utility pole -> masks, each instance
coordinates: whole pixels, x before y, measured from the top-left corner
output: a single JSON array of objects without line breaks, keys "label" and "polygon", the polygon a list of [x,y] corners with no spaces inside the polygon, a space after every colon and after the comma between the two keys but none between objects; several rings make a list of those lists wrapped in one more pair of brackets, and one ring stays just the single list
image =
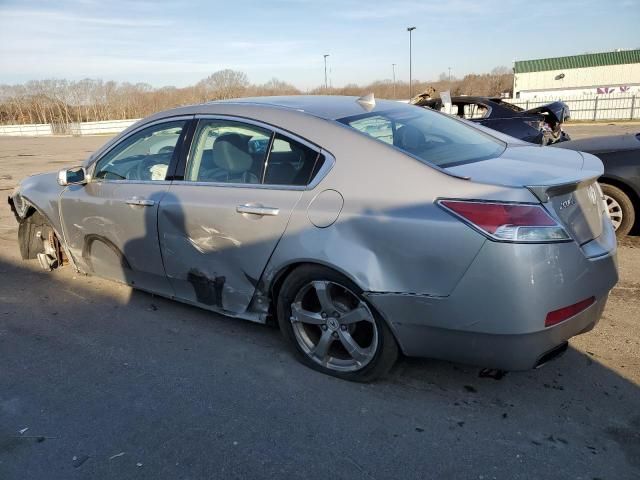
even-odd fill
[{"label": "utility pole", "polygon": [[325,86],[325,90],[328,90],[327,70],[327,57],[330,55],[328,54],[324,54],[324,68]]},{"label": "utility pole", "polygon": [[449,80],[449,84],[451,84],[451,67],[448,67],[449,77],[448,75]]},{"label": "utility pole", "polygon": [[393,78],[393,97],[395,100],[396,96],[396,83],[395,68],[396,64],[394,63],[392,64]]},{"label": "utility pole", "polygon": [[416,29],[415,25],[414,27],[407,27],[407,31],[409,32],[409,60],[410,76],[409,80],[410,94],[410,99],[413,98],[412,89],[412,31]]}]

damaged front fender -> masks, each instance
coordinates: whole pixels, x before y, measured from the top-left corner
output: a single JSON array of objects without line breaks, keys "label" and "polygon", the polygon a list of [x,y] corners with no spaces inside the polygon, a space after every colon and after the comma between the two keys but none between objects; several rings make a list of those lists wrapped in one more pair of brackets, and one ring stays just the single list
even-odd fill
[{"label": "damaged front fender", "polygon": [[63,189],[57,182],[56,173],[34,175],[24,179],[8,198],[8,202],[12,212],[18,223],[18,239],[22,259],[38,259],[44,269],[50,270],[66,263],[69,257],[66,253],[63,244],[65,238],[61,235],[62,229],[59,211],[59,196]]}]

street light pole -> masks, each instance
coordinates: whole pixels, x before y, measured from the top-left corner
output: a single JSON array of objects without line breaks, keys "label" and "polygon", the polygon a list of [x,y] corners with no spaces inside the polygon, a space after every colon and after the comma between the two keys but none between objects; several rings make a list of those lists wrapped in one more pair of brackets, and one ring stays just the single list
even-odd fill
[{"label": "street light pole", "polygon": [[325,85],[325,90],[329,89],[328,88],[327,71],[327,56],[328,58],[329,54],[324,54],[324,67]]},{"label": "street light pole", "polygon": [[395,100],[396,96],[396,83],[395,68],[396,64],[394,63],[392,64],[393,74],[393,97]]},{"label": "street light pole", "polygon": [[409,59],[410,77],[409,81],[410,93],[410,99],[413,98],[412,89],[412,31],[416,29],[416,27],[407,27],[407,31],[409,32]]}]

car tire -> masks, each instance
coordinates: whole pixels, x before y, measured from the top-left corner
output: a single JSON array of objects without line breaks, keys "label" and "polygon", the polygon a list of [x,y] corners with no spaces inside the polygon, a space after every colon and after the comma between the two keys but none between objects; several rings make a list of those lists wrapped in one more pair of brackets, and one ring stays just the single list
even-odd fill
[{"label": "car tire", "polygon": [[609,215],[613,223],[618,237],[624,237],[630,232],[634,225],[635,221],[635,211],[634,206],[630,198],[624,191],[617,187],[609,184],[602,183],[601,186],[604,196],[606,207]]},{"label": "car tire", "polygon": [[307,366],[320,372],[350,381],[369,382],[385,375],[397,360],[398,347],[390,328],[368,303],[362,294],[362,290],[349,279],[335,271],[321,266],[309,265],[299,267],[288,275],[279,291],[277,301],[277,314],[279,326],[284,337],[298,359]]}]

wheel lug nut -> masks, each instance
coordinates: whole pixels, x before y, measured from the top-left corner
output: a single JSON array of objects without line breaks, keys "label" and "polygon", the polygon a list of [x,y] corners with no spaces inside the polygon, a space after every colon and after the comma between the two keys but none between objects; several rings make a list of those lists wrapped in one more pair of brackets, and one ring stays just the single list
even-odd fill
[{"label": "wheel lug nut", "polygon": [[326,331],[328,327],[326,325],[322,325],[321,327],[323,331]]},{"label": "wheel lug nut", "polygon": [[321,317],[323,318],[327,318],[327,316],[326,312],[321,312]]},{"label": "wheel lug nut", "polygon": [[347,326],[345,325],[341,325],[341,330],[345,331],[347,330]]},{"label": "wheel lug nut", "polygon": [[341,315],[337,312],[333,312],[333,316],[336,318],[339,318],[340,316]]},{"label": "wheel lug nut", "polygon": [[338,336],[337,332],[333,332],[332,335],[334,338],[337,338]]}]

